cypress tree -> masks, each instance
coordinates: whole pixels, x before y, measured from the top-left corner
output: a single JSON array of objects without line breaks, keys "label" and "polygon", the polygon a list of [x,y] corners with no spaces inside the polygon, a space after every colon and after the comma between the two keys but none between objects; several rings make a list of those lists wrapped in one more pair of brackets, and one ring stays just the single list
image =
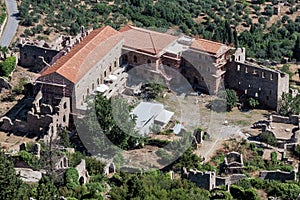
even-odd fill
[{"label": "cypress tree", "polygon": [[295,45],[293,51],[293,58],[294,58],[298,61],[300,61],[300,36],[299,34],[295,43]]}]

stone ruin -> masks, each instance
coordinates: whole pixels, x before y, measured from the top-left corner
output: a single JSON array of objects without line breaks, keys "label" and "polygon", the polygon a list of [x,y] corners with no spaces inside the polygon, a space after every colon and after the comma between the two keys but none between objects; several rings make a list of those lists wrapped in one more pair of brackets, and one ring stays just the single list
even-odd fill
[{"label": "stone ruin", "polygon": [[67,157],[66,156],[62,156],[64,157],[61,157],[57,163],[56,163],[54,168],[56,169],[54,170],[58,170],[65,169],[69,168],[69,162]]},{"label": "stone ruin", "polygon": [[191,170],[187,171],[187,169],[183,168],[182,178],[188,179],[190,181],[196,184],[197,186],[207,190],[212,190],[219,187],[220,186],[226,186],[228,189],[230,185],[238,182],[243,179],[247,177],[246,175],[242,174],[234,174],[225,177],[217,176],[215,171],[211,171],[203,172],[196,170]]},{"label": "stone ruin", "polygon": [[241,174],[243,170],[244,166],[243,161],[243,155],[237,152],[229,152],[231,153],[227,153],[224,159],[224,170],[226,174]]},{"label": "stone ruin", "polygon": [[[45,104],[42,100],[42,94],[40,91],[36,96],[34,100],[31,104],[27,103],[27,105],[20,107],[23,108],[27,106],[31,107],[30,111],[26,112],[24,120],[18,119],[17,117],[13,118],[8,118],[10,117],[5,116],[0,119],[1,127],[0,125],[0,130],[7,132],[11,132],[15,133],[19,132],[34,136],[43,139],[47,143],[52,139],[57,138],[58,129],[63,127],[67,127],[69,125],[70,105],[70,100],[68,97],[64,97],[60,100],[58,104],[56,105]],[[14,115],[16,116],[23,112],[20,108]]]},{"label": "stone ruin", "polygon": [[19,64],[24,67],[29,67],[31,70],[39,72],[45,67],[51,65],[56,62],[59,58],[68,53],[73,46],[77,44],[92,31],[92,29],[88,30],[84,30],[81,26],[81,31],[77,36],[73,37],[62,35],[58,37],[53,41],[50,44],[43,40],[30,40],[26,38],[22,38],[19,45],[20,51],[20,55]]},{"label": "stone ruin", "polygon": [[294,171],[290,172],[286,172],[278,170],[274,171],[261,171],[259,174],[259,178],[265,180],[274,180],[283,182],[290,181],[296,181],[297,175],[298,174]]},{"label": "stone ruin", "polygon": [[76,170],[77,170],[79,176],[78,180],[81,185],[83,184],[87,184],[85,183],[89,182],[90,178],[88,171],[86,169],[86,161],[83,159],[82,159],[79,165],[76,166]]},{"label": "stone ruin", "polygon": [[116,167],[114,163],[112,162],[109,163],[105,165],[107,166],[104,167],[103,174],[107,176],[112,175],[116,173]]},{"label": "stone ruin", "polygon": [[27,148],[27,144],[26,142],[22,142],[24,143],[20,144],[19,149],[19,151],[26,151],[32,153],[36,156],[38,157],[36,158],[40,158],[41,148],[41,144],[37,143],[35,143],[32,150],[30,150]]}]

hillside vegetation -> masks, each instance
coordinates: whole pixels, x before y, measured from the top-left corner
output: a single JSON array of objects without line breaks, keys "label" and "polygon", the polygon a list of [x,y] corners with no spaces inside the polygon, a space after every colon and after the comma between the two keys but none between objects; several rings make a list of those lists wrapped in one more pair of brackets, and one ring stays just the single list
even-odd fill
[{"label": "hillside vegetation", "polygon": [[131,0],[99,1],[85,0],[81,1],[77,0],[68,1],[48,0],[22,0],[19,6],[21,21],[21,25],[26,26],[25,35],[35,37],[40,36],[40,38],[48,35],[52,32],[69,34],[74,35],[79,32],[80,26],[91,27],[97,27],[107,24],[117,29],[124,24],[131,24],[142,27],[150,27],[155,30],[166,31],[169,29],[181,32],[190,35],[197,36],[237,46],[242,46],[246,47],[248,56],[264,59],[279,60],[283,57],[291,58],[296,58],[294,54],[294,48],[296,39],[300,31],[300,2],[297,0],[288,0],[281,8],[280,16],[274,13],[274,5],[278,5],[278,0],[267,1],[263,0],[239,0],[241,1],[233,0],[203,0],[199,1],[193,0]]}]

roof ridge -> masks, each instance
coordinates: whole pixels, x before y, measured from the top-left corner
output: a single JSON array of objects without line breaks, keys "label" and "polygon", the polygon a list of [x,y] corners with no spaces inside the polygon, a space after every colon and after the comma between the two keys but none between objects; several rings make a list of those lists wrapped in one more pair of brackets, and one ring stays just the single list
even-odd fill
[{"label": "roof ridge", "polygon": [[[166,33],[161,32],[152,30],[145,28],[139,27],[128,25],[126,26],[128,26],[132,29],[136,29],[135,30],[147,33],[151,32],[152,33],[160,34],[173,36],[173,35]],[[175,35],[174,37],[176,37]]]},{"label": "roof ridge", "polygon": [[[89,41],[82,46],[78,51],[73,54],[71,58],[67,60],[68,61],[64,63],[64,65],[69,64],[67,63],[71,62],[72,58],[73,58],[85,49],[83,48],[85,47],[89,44],[94,40],[95,40],[96,37],[98,35],[102,32],[108,27],[110,26],[106,26],[98,29],[93,30],[96,32],[97,32],[95,36],[95,37],[94,37]],[[57,69],[57,72],[59,72],[63,65],[61,66]],[[82,39],[82,41],[81,41],[77,44],[76,45],[80,44],[84,39],[86,39],[86,37]],[[96,31],[100,30],[99,31],[99,32]]]},{"label": "roof ridge", "polygon": [[152,43],[155,54],[157,54],[156,48],[154,42],[154,41],[152,37],[151,33],[147,33],[150,35],[151,43]]},{"label": "roof ridge", "polygon": [[201,38],[197,39],[194,40],[196,41],[200,40],[205,41],[209,43],[213,43],[222,45],[226,46],[226,45],[220,42],[218,42],[214,41]]}]

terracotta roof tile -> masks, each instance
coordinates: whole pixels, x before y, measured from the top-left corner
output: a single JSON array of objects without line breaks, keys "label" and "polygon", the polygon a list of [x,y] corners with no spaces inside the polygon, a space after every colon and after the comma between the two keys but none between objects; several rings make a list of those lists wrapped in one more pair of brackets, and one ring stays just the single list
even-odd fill
[{"label": "terracotta roof tile", "polygon": [[102,28],[94,30],[79,43],[72,48],[69,53],[60,58],[56,63],[47,69],[41,72],[41,78],[45,76],[52,73],[57,73],[74,83],[78,82],[95,64],[111,50],[114,46],[120,42],[123,38],[122,34],[117,31],[109,26],[107,26]]},{"label": "terracotta roof tile", "polygon": [[230,49],[230,47],[225,45],[225,44],[220,43],[208,40],[202,39],[195,39],[191,46],[192,49],[194,49],[210,53],[215,55],[220,53],[224,50]]},{"label": "terracotta roof tile", "polygon": [[124,47],[125,47],[136,50],[141,51],[155,55],[157,54],[173,42],[176,41],[177,37],[167,34],[153,31],[145,29],[135,27],[127,25],[120,29],[120,30],[124,35]]}]

